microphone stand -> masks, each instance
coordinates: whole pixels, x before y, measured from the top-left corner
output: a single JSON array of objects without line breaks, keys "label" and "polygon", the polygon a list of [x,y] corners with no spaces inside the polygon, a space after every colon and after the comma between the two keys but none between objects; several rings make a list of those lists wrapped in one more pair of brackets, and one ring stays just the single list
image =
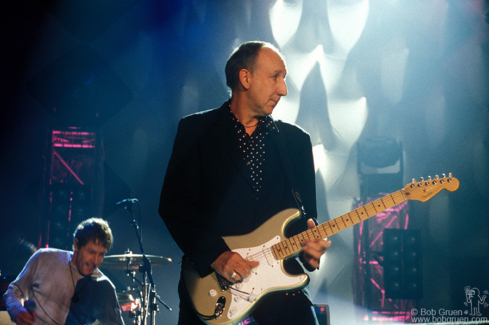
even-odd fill
[{"label": "microphone stand", "polygon": [[143,308],[142,313],[143,321],[143,325],[147,325],[147,321],[148,309],[151,316],[151,325],[156,325],[156,312],[159,312],[158,306],[156,300],[163,304],[168,310],[172,310],[169,306],[160,299],[156,292],[155,285],[153,280],[152,273],[151,263],[145,254],[140,233],[139,231],[139,227],[135,219],[134,213],[132,207],[132,203],[138,200],[128,200],[125,209],[129,210],[132,218],[131,224],[133,224],[139,244],[141,253],[143,258],[143,265],[140,265],[139,271],[143,273],[143,283],[142,304]]}]

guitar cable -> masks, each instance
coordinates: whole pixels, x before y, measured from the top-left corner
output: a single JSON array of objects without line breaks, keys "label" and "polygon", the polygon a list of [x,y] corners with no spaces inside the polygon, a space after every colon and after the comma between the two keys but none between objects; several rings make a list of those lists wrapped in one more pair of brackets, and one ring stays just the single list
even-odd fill
[{"label": "guitar cable", "polygon": [[[239,290],[233,287],[233,284],[223,277],[216,272],[217,280],[218,278],[218,283],[222,290],[225,291],[229,290],[235,292],[242,294],[240,295],[251,297],[252,295],[251,293],[245,292],[241,290]],[[215,314],[213,315],[206,315],[202,314],[197,311],[196,312],[201,318],[206,320],[215,319],[219,318],[221,316],[220,314],[217,318]],[[224,311],[225,298],[221,296],[216,304],[216,311],[218,307],[217,305],[221,303],[222,311]],[[222,297],[224,300],[224,304],[219,302],[219,301]],[[248,299],[247,297],[246,301],[250,301],[249,297]]]},{"label": "guitar cable", "polygon": [[[206,315],[202,314],[196,310],[195,305],[194,308],[193,308],[196,314],[204,320],[208,320],[217,319],[221,316],[220,314],[217,318],[216,315],[217,314],[210,315]],[[188,293],[186,293],[186,299],[192,301],[188,295]],[[219,280],[220,275],[216,272],[216,274]],[[182,278],[184,282],[185,287],[186,287],[185,280]],[[224,280],[229,283],[225,278],[221,278]],[[224,310],[224,305],[222,305],[222,310]],[[218,280],[219,285],[221,286],[221,284]],[[216,303],[216,307],[215,311],[217,309],[217,305]],[[220,297],[218,300],[218,304],[219,302],[219,301]],[[222,290],[226,290],[228,289],[224,289]],[[223,298],[225,299],[226,298],[222,297]],[[194,304],[192,303],[191,303],[192,305]],[[186,290],[185,292],[187,292]]]}]

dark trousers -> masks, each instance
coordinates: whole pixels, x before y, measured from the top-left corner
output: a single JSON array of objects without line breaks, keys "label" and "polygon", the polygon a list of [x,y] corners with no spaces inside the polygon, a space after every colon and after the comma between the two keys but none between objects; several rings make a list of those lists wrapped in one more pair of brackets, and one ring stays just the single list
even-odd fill
[{"label": "dark trousers", "polygon": [[[305,295],[303,291],[297,291],[289,293],[279,293],[273,294],[263,299],[252,314],[253,322],[249,325],[319,325],[318,321],[315,314],[314,308],[309,298]],[[180,299],[180,308],[178,325],[199,325],[204,324],[196,314],[193,309],[186,290],[184,282],[180,279],[178,290]]]}]

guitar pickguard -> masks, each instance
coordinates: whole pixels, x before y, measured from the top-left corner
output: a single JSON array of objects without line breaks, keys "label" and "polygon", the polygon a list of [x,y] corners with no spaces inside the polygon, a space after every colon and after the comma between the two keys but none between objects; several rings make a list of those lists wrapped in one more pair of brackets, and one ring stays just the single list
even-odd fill
[{"label": "guitar pickguard", "polygon": [[286,273],[283,269],[283,263],[273,258],[265,258],[265,251],[275,244],[281,241],[281,237],[277,236],[272,239],[263,245],[251,248],[236,249],[232,251],[239,253],[244,259],[255,260],[259,257],[260,264],[255,268],[252,269],[252,274],[241,282],[233,284],[230,289],[232,298],[227,309],[227,318],[231,320],[247,311],[257,299],[276,291],[291,290],[302,286],[308,280],[304,274],[297,276],[292,276]]}]

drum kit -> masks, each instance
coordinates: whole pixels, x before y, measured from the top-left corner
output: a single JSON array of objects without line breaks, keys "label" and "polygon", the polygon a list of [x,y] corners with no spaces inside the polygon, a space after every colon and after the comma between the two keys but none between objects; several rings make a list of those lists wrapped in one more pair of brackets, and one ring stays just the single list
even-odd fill
[{"label": "drum kit", "polygon": [[[103,261],[100,267],[102,269],[125,270],[127,275],[131,277],[136,284],[129,287],[123,292],[118,292],[117,296],[122,312],[126,312],[133,320],[133,324],[142,325],[146,325],[146,317],[158,306],[153,303],[155,299],[168,309],[171,310],[160,298],[151,287],[153,287],[148,280],[148,276],[144,261],[147,259],[152,267],[165,265],[171,263],[171,259],[160,256],[137,254],[128,251],[124,254],[106,256]],[[143,273],[142,281],[137,279],[137,270]]]},{"label": "drum kit", "polygon": [[[173,261],[169,258],[152,255],[146,255],[143,248],[140,231],[134,216],[132,209],[131,204],[138,202],[137,199],[127,199],[118,203],[118,205],[122,203],[127,210],[131,213],[132,219],[131,224],[133,224],[139,242],[141,254],[134,254],[128,250],[123,254],[106,256],[100,266],[101,269],[124,270],[127,276],[131,277],[133,285],[123,292],[117,293],[117,297],[123,313],[128,311],[129,317],[133,319],[132,323],[135,325],[148,325],[148,316],[150,316],[150,325],[156,325],[155,316],[158,311],[158,302],[170,311],[172,310],[160,297],[156,292],[155,286],[152,275],[152,267],[167,265]],[[137,270],[142,274],[142,280],[137,279]],[[131,293],[135,293],[136,297]]]}]

